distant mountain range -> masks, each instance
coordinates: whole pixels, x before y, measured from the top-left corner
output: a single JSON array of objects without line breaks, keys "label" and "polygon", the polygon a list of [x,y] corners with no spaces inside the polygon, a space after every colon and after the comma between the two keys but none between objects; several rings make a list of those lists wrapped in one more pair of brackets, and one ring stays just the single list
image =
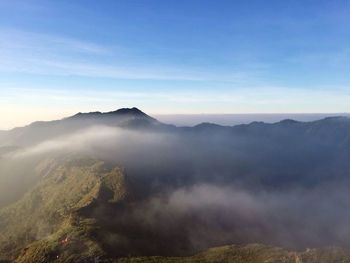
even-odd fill
[{"label": "distant mountain range", "polygon": [[[82,113],[60,120],[48,122],[36,122],[28,126],[0,132],[0,262],[232,262],[349,262],[350,236],[348,232],[350,187],[350,119],[346,117],[332,117],[310,122],[301,122],[289,119],[271,124],[261,122],[232,126],[204,123],[191,127],[178,127],[162,123],[135,108],[104,113],[98,112]],[[250,243],[261,243],[269,245],[246,245]]]},{"label": "distant mountain range", "polygon": [[[59,120],[43,122],[35,122],[27,126],[13,129],[9,131],[0,131],[0,144],[5,145],[10,143],[24,145],[32,144],[51,138],[89,127],[102,125],[115,127],[119,127],[131,129],[152,129],[157,130],[161,129],[170,130],[176,130],[176,126],[172,125],[166,124],[160,122],[135,107],[133,108],[125,108],[110,112],[103,113],[101,112],[77,113],[76,115]],[[255,129],[263,129],[267,132],[285,128],[298,127],[300,131],[310,129],[328,129],[330,125],[335,124],[334,129],[338,129],[338,125],[350,126],[350,118],[342,116],[334,116],[310,122],[301,122],[288,119],[277,122],[273,124],[261,122],[253,122],[249,124],[244,124],[233,126],[226,126],[210,123],[203,123],[192,127],[179,127],[177,130],[213,130],[219,131],[230,130],[233,132],[238,132],[242,130],[249,132]]]},{"label": "distant mountain range", "polygon": [[275,123],[287,119],[292,119],[297,121],[306,122],[310,122],[326,118],[331,117],[341,116],[350,117],[350,113],[246,113],[224,114],[159,114],[152,116],[164,123],[168,123],[173,124],[177,126],[193,126],[199,124],[203,122],[209,122],[214,123],[225,126],[231,126],[243,124],[248,124],[255,121],[270,123]]}]

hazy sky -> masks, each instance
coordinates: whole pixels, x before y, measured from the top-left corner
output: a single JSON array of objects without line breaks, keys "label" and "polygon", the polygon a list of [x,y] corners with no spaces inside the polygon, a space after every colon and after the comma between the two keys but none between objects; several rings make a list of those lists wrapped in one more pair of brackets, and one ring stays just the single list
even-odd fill
[{"label": "hazy sky", "polygon": [[329,1],[315,0],[238,1],[230,0],[156,0],[67,1],[0,0],[0,129],[24,124],[32,121],[59,118],[79,111],[112,110],[122,107],[136,106],[148,113],[231,113],[350,112],[350,2],[338,0]]}]

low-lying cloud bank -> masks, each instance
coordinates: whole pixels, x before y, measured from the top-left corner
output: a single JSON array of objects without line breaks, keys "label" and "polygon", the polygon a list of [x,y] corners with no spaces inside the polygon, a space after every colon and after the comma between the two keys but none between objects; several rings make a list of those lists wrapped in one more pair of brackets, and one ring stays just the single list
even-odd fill
[{"label": "low-lying cloud bank", "polygon": [[332,189],[321,188],[310,191],[296,190],[284,193],[278,192],[262,192],[256,193],[230,186],[222,186],[202,184],[189,187],[178,189],[161,197],[153,197],[149,200],[140,202],[121,211],[117,211],[107,224],[115,237],[109,241],[112,247],[120,247],[135,252],[135,242],[129,233],[138,233],[138,244],[145,253],[152,251],[167,254],[176,251],[178,254],[205,249],[212,246],[235,243],[263,243],[297,249],[303,249],[309,247],[338,246],[349,248],[350,238],[348,224],[350,217],[350,206],[346,201],[350,197],[345,188],[339,189],[332,187]]},{"label": "low-lying cloud bank", "polygon": [[[192,250],[199,250],[211,246],[232,243],[244,243],[259,242],[295,248],[337,245],[350,248],[350,229],[348,225],[350,218],[349,189],[350,183],[346,175],[347,164],[342,161],[347,155],[334,155],[339,150],[331,148],[324,152],[325,146],[312,141],[294,140],[278,141],[268,138],[238,136],[231,134],[203,134],[132,131],[124,129],[100,126],[87,129],[56,139],[42,142],[34,146],[9,153],[4,157],[16,166],[31,162],[38,162],[46,157],[71,153],[88,155],[103,160],[108,164],[124,166],[133,192],[139,199],[122,208],[115,207],[115,212],[107,216],[100,211],[93,211],[94,215],[109,229],[111,235],[100,238],[105,242],[128,251],[138,251],[142,254],[175,251],[180,254]],[[130,232],[139,237],[137,241],[131,237]],[[24,176],[23,170],[17,177]],[[0,163],[0,168],[4,167],[4,163]],[[338,156],[337,161],[331,156]]]}]

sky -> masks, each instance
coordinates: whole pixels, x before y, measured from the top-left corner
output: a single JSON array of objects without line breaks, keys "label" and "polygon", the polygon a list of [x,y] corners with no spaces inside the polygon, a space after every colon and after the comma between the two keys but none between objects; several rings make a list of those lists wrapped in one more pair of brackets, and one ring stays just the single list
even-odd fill
[{"label": "sky", "polygon": [[117,0],[89,1],[0,0],[0,129],[6,129],[27,124],[36,120],[48,120],[61,118],[79,112],[98,111],[109,111],[124,107],[137,107],[149,114],[173,114],[274,113],[339,113],[350,112],[350,2],[339,0],[328,1],[318,0],[271,0],[267,1],[201,0]]}]

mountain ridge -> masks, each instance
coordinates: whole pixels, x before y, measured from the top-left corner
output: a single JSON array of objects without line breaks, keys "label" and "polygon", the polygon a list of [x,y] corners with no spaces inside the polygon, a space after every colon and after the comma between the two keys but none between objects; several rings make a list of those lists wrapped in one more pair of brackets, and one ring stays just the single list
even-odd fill
[{"label": "mountain ridge", "polygon": [[80,112],[72,116],[63,119],[81,118],[88,117],[100,116],[98,117],[109,116],[131,116],[141,118],[145,118],[155,120],[155,119],[151,117],[142,111],[135,107],[131,107],[133,108],[121,108],[114,111],[104,112],[97,111],[95,112],[90,112],[84,113]]},{"label": "mountain ridge", "polygon": [[[175,256],[192,263],[221,254],[226,260],[236,253],[241,259],[253,252],[252,262],[260,262],[261,256],[271,249],[242,250],[238,247],[218,250],[219,254],[211,250],[202,258],[197,252],[227,244],[263,243],[289,248],[280,255],[290,262],[295,262],[293,255],[303,256],[298,252],[308,247],[324,247],[335,245],[346,249],[350,243],[349,235],[339,235],[348,225],[350,207],[348,203],[350,140],[350,122],[348,118],[334,117],[311,122],[301,122],[287,119],[273,124],[258,122],[233,126],[222,126],[206,122],[193,127],[176,127],[155,121],[137,109],[123,109],[107,113],[82,113],[69,119],[38,124],[18,130],[5,140],[10,145],[0,148],[0,254],[6,260],[29,263],[32,256],[39,262],[57,261],[57,255],[63,263],[71,257],[73,263],[85,259],[74,256],[79,253],[91,261],[93,256],[107,255],[110,261],[130,255],[138,262],[150,262],[158,259],[168,263]],[[315,253],[331,255],[332,251]],[[73,241],[67,245],[65,239]],[[17,218],[27,218],[23,222]]]},{"label": "mountain ridge", "polygon": [[[99,117],[115,115],[117,116],[123,115],[136,116],[140,118],[147,118],[147,119],[159,122],[158,120],[152,117],[136,107],[130,108],[121,108],[113,111],[103,112],[99,111],[91,112],[79,112],[71,116],[65,117],[61,119],[46,121],[36,121],[24,126],[19,127],[15,127],[9,130],[0,130],[0,135],[3,133],[7,133],[11,131],[19,129],[26,128],[33,125],[41,124],[54,123],[66,120],[73,119],[88,117]],[[192,126],[176,126],[182,128],[184,127],[189,128],[193,128],[198,126],[213,125],[223,127],[230,127],[232,128],[238,126],[245,126],[258,123],[263,124],[268,124],[272,125],[280,123],[316,123],[320,121],[325,121],[329,122],[341,120],[350,120],[350,117],[346,116],[338,115],[340,116],[334,116],[321,118],[317,120],[309,121],[300,121],[292,119],[284,119],[280,121],[269,123],[271,122],[257,121],[253,121],[249,123],[245,124],[227,125],[221,125],[216,123],[210,122],[202,122]],[[173,127],[174,125],[169,124]]]}]

